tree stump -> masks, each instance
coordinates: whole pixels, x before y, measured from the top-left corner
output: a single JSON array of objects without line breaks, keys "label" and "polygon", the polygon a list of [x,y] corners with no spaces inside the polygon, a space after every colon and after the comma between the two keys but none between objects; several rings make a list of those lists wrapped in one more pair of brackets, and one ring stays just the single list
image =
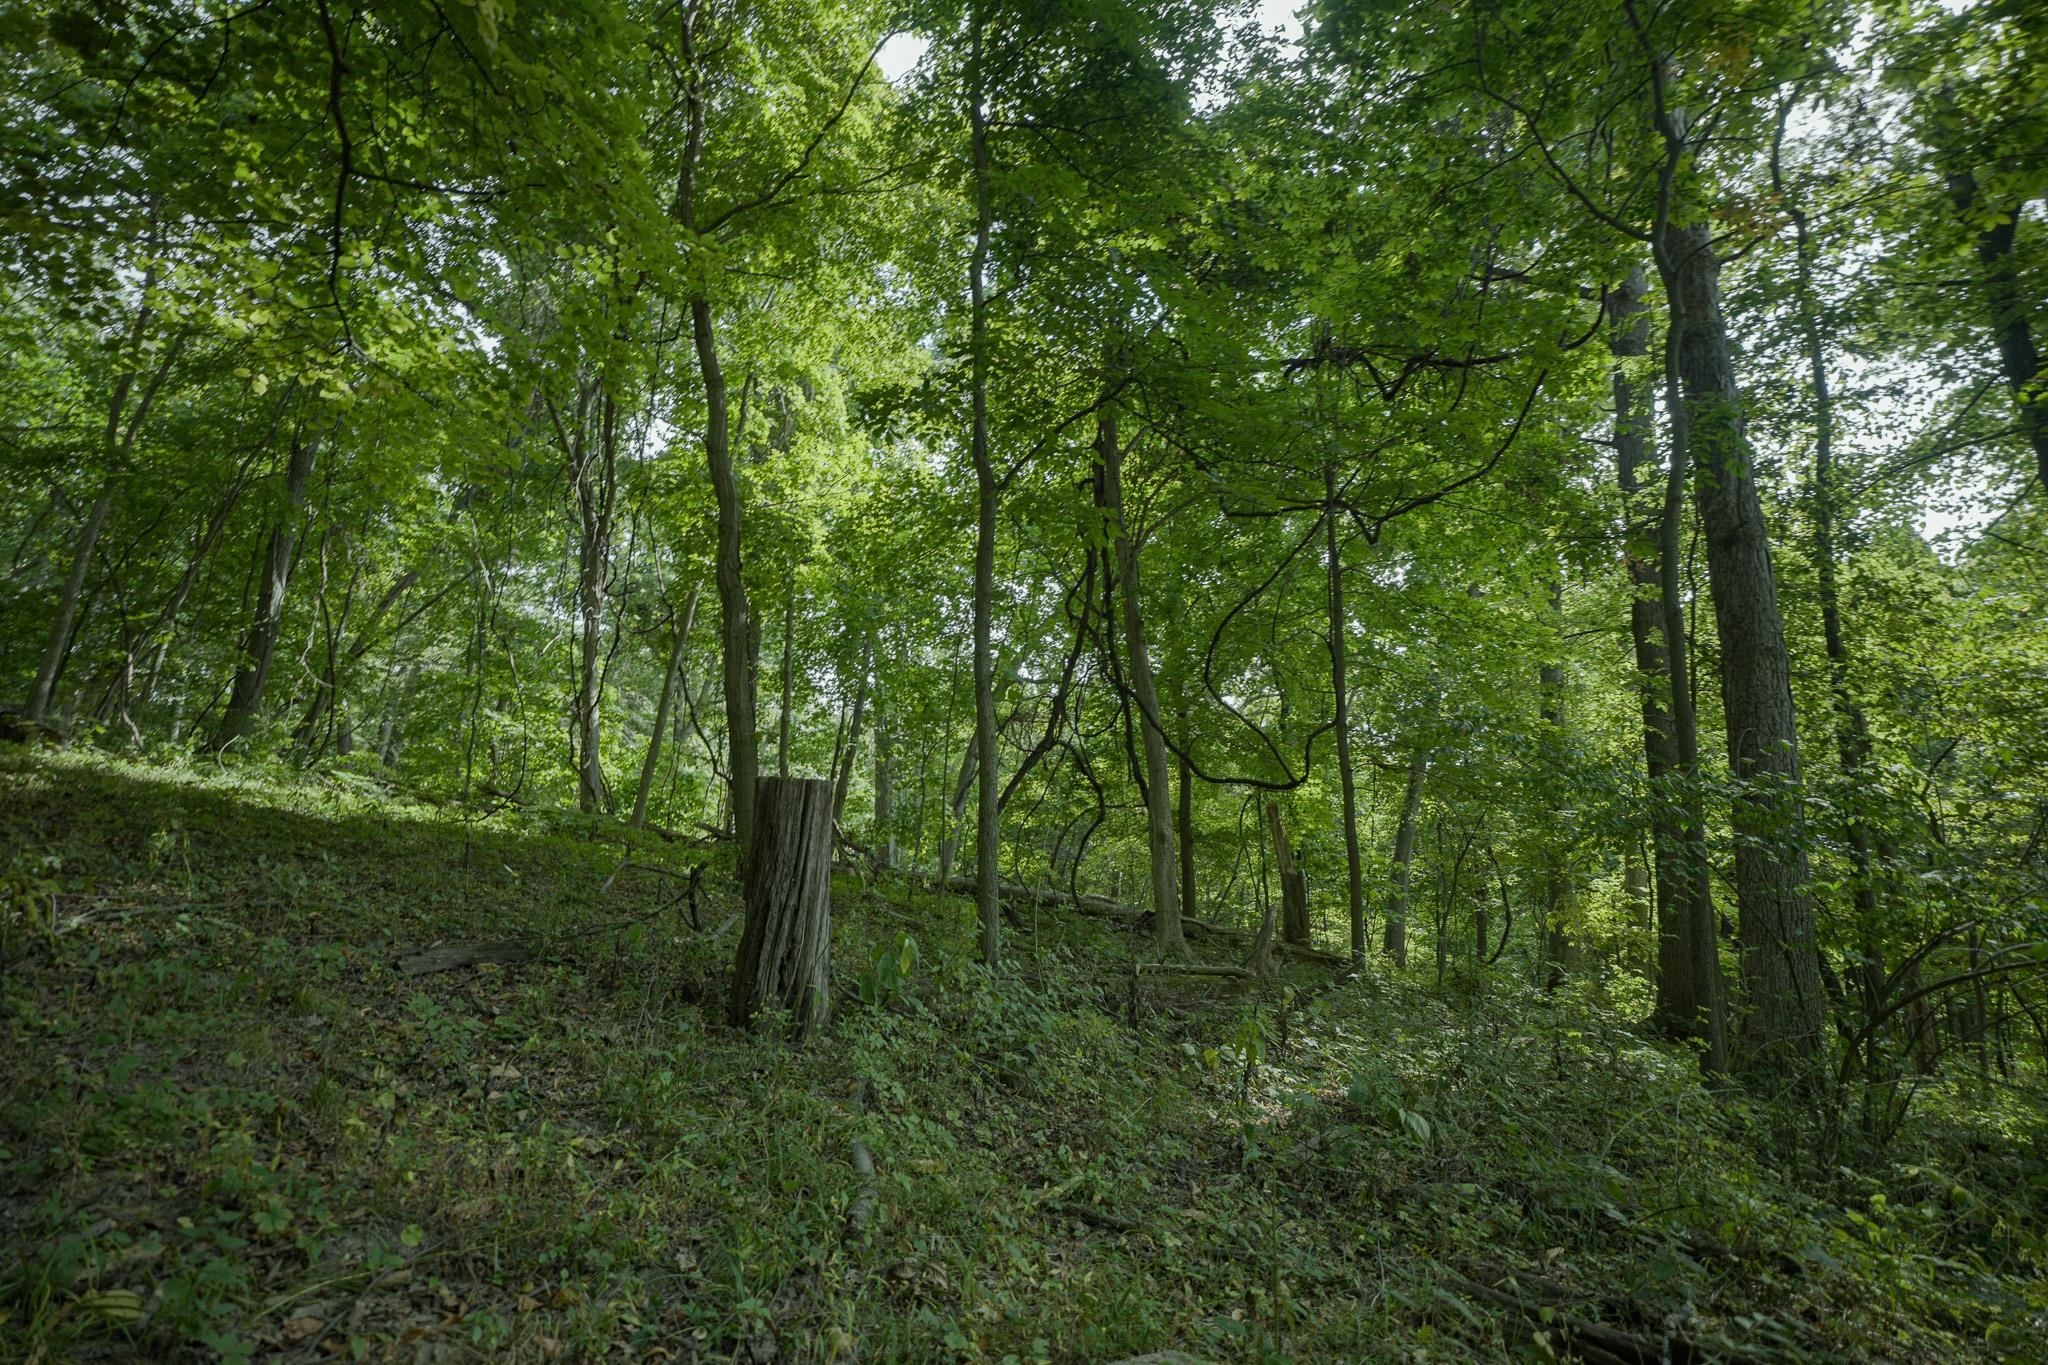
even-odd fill
[{"label": "tree stump", "polygon": [[815,1035],[825,1021],[829,1002],[831,837],[834,790],[830,780],[766,777],[758,779],[752,851],[744,872],[745,923],[732,979],[727,1018],[743,1028],[760,1008],[777,1005],[789,1011],[804,1039]]},{"label": "tree stump", "polygon": [[1265,812],[1271,834],[1281,893],[1281,931],[1283,942],[1294,945],[1312,944],[1312,931],[1309,918],[1305,872],[1300,869],[1294,857],[1284,826],[1278,803],[1269,799],[1265,804]]}]

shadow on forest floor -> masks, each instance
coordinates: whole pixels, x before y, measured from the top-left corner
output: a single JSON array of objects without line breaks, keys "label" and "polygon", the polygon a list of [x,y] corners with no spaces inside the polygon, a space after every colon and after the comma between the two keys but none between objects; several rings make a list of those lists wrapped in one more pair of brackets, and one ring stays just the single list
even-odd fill
[{"label": "shadow on forest floor", "polygon": [[[805,1050],[721,1022],[738,909],[717,853],[572,818],[460,816],[393,802],[370,783],[207,768],[159,770],[12,749],[0,753],[5,949],[0,1024],[0,1354],[9,1358],[386,1360],[1104,1360],[1171,1347],[1210,1360],[1542,1358],[1562,1350],[1590,1359],[2022,1359],[2046,1334],[2040,1124],[2001,1133],[1966,1091],[1942,1095],[1885,1160],[1797,1183],[1808,1120],[1699,1085],[1689,1055],[1645,1039],[1592,1000],[1543,1001],[1504,983],[1442,999],[1416,985],[1370,981],[1322,993],[1280,1033],[1284,986],[1151,985],[1132,1021],[1128,941],[1103,922],[1039,910],[1001,975],[975,965],[966,903],[845,877],[834,888],[837,1012],[829,1038]],[[472,937],[521,938],[534,959],[407,978],[393,964],[410,949]],[[713,859],[697,928],[681,909],[676,878],[621,863],[671,868]],[[900,991],[870,967],[908,934],[921,960]],[[874,1154],[871,1187],[849,1157],[857,1140]]]}]

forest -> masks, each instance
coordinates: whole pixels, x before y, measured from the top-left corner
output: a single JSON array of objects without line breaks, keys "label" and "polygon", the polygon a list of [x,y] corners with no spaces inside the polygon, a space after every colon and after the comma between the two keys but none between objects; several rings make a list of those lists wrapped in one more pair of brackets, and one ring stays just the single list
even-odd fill
[{"label": "forest", "polygon": [[2048,5],[2016,0],[0,0],[0,1357],[33,1361],[1889,1361],[2048,1359]]}]

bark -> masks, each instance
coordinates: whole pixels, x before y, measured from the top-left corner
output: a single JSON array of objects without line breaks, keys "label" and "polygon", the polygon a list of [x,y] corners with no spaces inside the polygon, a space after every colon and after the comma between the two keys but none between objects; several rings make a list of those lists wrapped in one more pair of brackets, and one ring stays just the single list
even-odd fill
[{"label": "bark", "polygon": [[1336,506],[1335,466],[1324,466],[1326,501],[1324,514],[1327,544],[1330,650],[1336,731],[1336,750],[1342,797],[1342,820],[1345,843],[1351,956],[1355,963],[1364,964],[1367,932],[1362,859],[1357,823],[1357,801],[1351,737],[1347,671],[1347,623]]},{"label": "bark", "polygon": [[[1850,686],[1850,653],[1842,620],[1836,534],[1840,508],[1834,461],[1834,407],[1814,280],[1814,245],[1807,215],[1795,197],[1785,194],[1774,140],[1772,162],[1773,179],[1794,223],[1798,316],[1808,366],[1813,407],[1814,455],[1810,493],[1813,522],[1810,550],[1816,579],[1836,722],[1835,733],[1838,759],[1851,804],[1864,783],[1872,750],[1868,721]],[[1879,907],[1873,836],[1867,824],[1852,811],[1844,823],[1854,876],[1852,890],[1860,957],[1856,978],[1864,1015],[1871,1018],[1881,1007],[1886,973],[1878,931]]]},{"label": "bark", "polygon": [[1280,886],[1281,923],[1283,939],[1290,944],[1305,945],[1313,941],[1307,906],[1305,875],[1299,867],[1286,834],[1278,802],[1270,798],[1265,801],[1265,816],[1270,833],[1275,866]]},{"label": "bark", "polygon": [[977,9],[971,20],[969,115],[975,206],[975,230],[969,270],[970,312],[970,447],[976,479],[977,530],[972,594],[975,743],[979,772],[976,839],[977,902],[982,960],[993,967],[1000,959],[999,840],[997,728],[993,676],[994,560],[998,490],[991,460],[987,406],[988,342],[987,271],[992,220],[987,116],[984,85],[981,18]]},{"label": "bark", "polygon": [[[1546,909],[1543,940],[1543,986],[1554,991],[1568,976],[1575,953],[1567,922],[1576,897],[1565,849],[1566,832],[1561,814],[1554,808],[1549,814],[1545,885]],[[1567,736],[1564,708],[1564,669],[1555,658],[1539,667],[1542,717],[1550,733],[1555,762],[1563,763]],[[1551,611],[1554,621],[1561,621],[1563,593],[1561,581],[1553,580],[1551,587]]]},{"label": "bark", "polygon": [[[1673,1037],[1703,1032],[1698,970],[1692,960],[1691,885],[1685,875],[1687,838],[1679,813],[1683,795],[1675,788],[1677,734],[1669,701],[1673,694],[1666,624],[1661,598],[1661,537],[1658,516],[1646,497],[1652,408],[1647,388],[1631,372],[1631,364],[1648,354],[1650,319],[1644,300],[1647,282],[1638,268],[1610,298],[1614,440],[1624,511],[1625,558],[1632,592],[1629,619],[1640,704],[1645,767],[1651,793],[1650,822],[1654,853],[1655,957],[1655,1021]],[[1679,668],[1683,668],[1684,641],[1678,640]]]},{"label": "bark", "polygon": [[[1674,874],[1686,946],[1681,955],[1685,986],[1673,989],[1674,1025],[1707,1041],[1705,1068],[1715,1074],[1728,1070],[1725,992],[1719,961],[1718,917],[1713,900],[1700,784],[1697,722],[1682,566],[1685,492],[1690,468],[1690,453],[1678,436],[1682,407],[1673,391],[1667,391],[1667,406],[1672,415],[1673,432],[1658,533],[1658,587],[1671,728],[1670,750],[1673,811],[1677,820],[1679,840]],[[1667,335],[1667,389],[1671,382],[1671,360]]]},{"label": "bark", "polygon": [[616,407],[608,391],[600,399],[596,447],[587,437],[588,390],[576,412],[576,430],[566,435],[564,453],[569,462],[578,516],[578,567],[577,600],[579,639],[577,687],[574,703],[579,808],[587,814],[606,809],[611,805],[601,752],[602,717],[604,612],[616,496]]},{"label": "bark", "polygon": [[758,772],[758,742],[750,612],[741,561],[742,504],[729,442],[727,387],[717,349],[715,321],[709,300],[700,295],[691,302],[693,337],[706,393],[707,413],[704,443],[717,506],[717,541],[714,576],[721,607],[721,658],[727,728],[729,794],[740,866],[744,868],[753,844],[754,790]]},{"label": "bark", "polygon": [[756,815],[748,822],[756,841],[744,875],[745,926],[737,953],[728,1004],[728,1022],[744,1028],[761,1007],[779,1007],[789,1011],[802,1038],[814,1037],[825,1023],[829,1007],[832,783],[828,780],[772,777],[759,780]]},{"label": "bark", "polygon": [[870,633],[868,645],[870,656],[874,658],[876,675],[874,707],[875,749],[874,772],[875,800],[875,856],[880,867],[886,870],[895,867],[897,860],[897,836],[895,827],[893,749],[894,733],[881,685],[882,669],[874,635]]},{"label": "bark", "polygon": [[641,771],[630,823],[636,829],[644,826],[647,807],[658,768],[661,750],[672,712],[674,695],[686,665],[689,644],[702,586],[701,580],[691,587],[673,640],[655,717]]},{"label": "bark", "polygon": [[1419,751],[1410,758],[1393,853],[1392,885],[1383,937],[1383,949],[1398,969],[1407,966],[1406,915],[1409,888],[1427,761],[1426,756]]},{"label": "bark", "polygon": [[1735,790],[1732,813],[1745,1011],[1740,1038],[1746,1064],[1787,1073],[1804,1071],[1820,1051],[1823,1002],[1815,959],[1815,933],[1801,815],[1796,720],[1782,617],[1718,285],[1718,262],[1707,226],[1668,226],[1658,235],[1657,256],[1671,311],[1671,359],[1678,397],[1672,409],[1674,451],[1685,449],[1695,461],[1694,495],[1707,548],[1709,579],[1721,649],[1721,690]]},{"label": "bark", "polygon": [[243,642],[241,656],[222,721],[206,746],[217,753],[252,734],[260,718],[294,562],[297,530],[304,513],[321,438],[300,434],[294,438],[287,466],[284,501],[270,533],[253,619]]},{"label": "bark", "polygon": [[[2037,476],[2048,491],[2048,381],[2031,325],[2028,298],[2020,284],[2015,253],[2018,224],[2024,203],[1998,207],[1994,223],[1978,231],[1974,250],[1982,270],[1979,281],[2000,359],[2001,372],[2013,397],[2019,424],[2035,455]],[[1972,217],[1979,208],[1979,190],[1973,173],[1964,172],[1949,177],[1949,192],[1960,213]]]},{"label": "bark", "polygon": [[1097,452],[1099,500],[1109,520],[1115,550],[1126,659],[1126,680],[1140,711],[1152,901],[1158,950],[1162,957],[1186,952],[1177,886],[1170,771],[1143,610],[1143,594],[1138,547],[1125,514],[1122,483],[1122,454],[1115,415],[1107,410],[1098,420]]},{"label": "bark", "polygon": [[789,761],[794,670],[793,636],[795,608],[794,583],[790,582],[783,615],[777,733],[777,774],[786,779],[789,775]]},{"label": "bark", "polygon": [[[1176,805],[1176,842],[1178,853],[1178,885],[1181,901],[1181,914],[1183,921],[1199,917],[1195,861],[1193,809],[1194,794],[1192,766],[1185,756],[1178,760],[1178,799]],[[1188,725],[1186,709],[1183,702],[1179,718],[1184,746],[1192,746],[1192,735]]]},{"label": "bark", "polygon": [[[704,448],[717,508],[717,539],[714,574],[721,610],[721,662],[727,729],[727,797],[732,813],[739,867],[744,871],[752,844],[758,763],[753,626],[742,570],[742,502],[730,445],[729,392],[719,353],[715,313],[709,295],[699,291],[689,299],[692,340],[705,393],[706,413]],[[702,78],[693,72],[684,86],[685,139],[674,214],[686,232],[697,232],[696,178],[703,156],[707,114]],[[695,61],[695,10],[685,9],[680,33],[684,55]]]}]

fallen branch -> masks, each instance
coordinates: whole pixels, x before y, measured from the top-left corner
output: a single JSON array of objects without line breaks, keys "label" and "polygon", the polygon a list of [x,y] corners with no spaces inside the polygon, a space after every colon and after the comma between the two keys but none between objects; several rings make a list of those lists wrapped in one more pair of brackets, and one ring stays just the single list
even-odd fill
[{"label": "fallen branch", "polygon": [[[1573,1294],[1566,1287],[1527,1272],[1494,1271],[1511,1289],[1496,1288],[1455,1273],[1448,1274],[1452,1287],[1467,1295],[1511,1311],[1545,1329],[1566,1337],[1562,1344],[1573,1356],[1602,1365],[1695,1365],[1708,1357],[1705,1348],[1671,1331],[1653,1337],[1580,1317],[1559,1307],[1559,1300],[1569,1302]],[[1522,1280],[1549,1292],[1551,1302],[1537,1302],[1519,1292]],[[1712,1353],[1715,1360],[1737,1362],[1747,1358],[1717,1350]]]},{"label": "fallen branch", "polygon": [[452,944],[429,949],[399,958],[395,964],[398,971],[407,976],[416,976],[447,971],[480,964],[519,965],[531,959],[531,950],[517,939],[497,942]]},{"label": "fallen branch", "polygon": [[1076,1201],[1060,1200],[1047,1200],[1040,1207],[1049,1211],[1067,1216],[1106,1230],[1128,1233],[1138,1231],[1142,1225],[1137,1221],[1096,1206]]}]

